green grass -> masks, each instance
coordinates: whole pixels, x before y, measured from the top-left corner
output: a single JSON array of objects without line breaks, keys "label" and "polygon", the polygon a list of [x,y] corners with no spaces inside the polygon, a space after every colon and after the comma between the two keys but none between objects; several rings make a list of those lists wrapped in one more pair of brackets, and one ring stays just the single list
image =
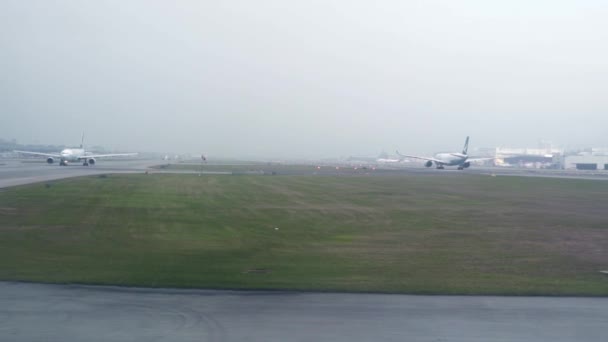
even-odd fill
[{"label": "green grass", "polygon": [[541,295],[608,295],[608,278],[597,271],[608,268],[608,207],[605,201],[608,190],[608,182],[597,181],[464,175],[354,176],[213,176],[150,174],[82,178],[55,182],[49,187],[39,183],[0,191],[0,279],[66,283],[84,283],[170,287],[286,289],[412,293]]}]

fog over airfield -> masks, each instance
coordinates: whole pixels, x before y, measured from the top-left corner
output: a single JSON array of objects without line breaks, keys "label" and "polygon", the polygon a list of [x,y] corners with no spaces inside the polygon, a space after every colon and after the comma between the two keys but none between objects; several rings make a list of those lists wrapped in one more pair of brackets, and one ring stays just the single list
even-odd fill
[{"label": "fog over airfield", "polygon": [[382,150],[421,153],[460,148],[466,135],[472,135],[472,146],[536,146],[540,138],[567,146],[608,146],[608,3],[604,1],[515,0],[507,1],[236,1],[44,1],[2,0],[0,6],[0,137],[26,143],[77,144],[84,129],[91,144],[136,151],[178,151],[230,157],[322,157],[377,154]]}]

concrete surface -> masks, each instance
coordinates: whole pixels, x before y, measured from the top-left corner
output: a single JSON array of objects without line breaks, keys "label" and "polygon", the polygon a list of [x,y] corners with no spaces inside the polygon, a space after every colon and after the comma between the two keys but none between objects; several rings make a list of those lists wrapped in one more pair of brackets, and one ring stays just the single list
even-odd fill
[{"label": "concrete surface", "polygon": [[15,160],[2,160],[0,167],[0,188],[8,187],[32,183],[49,181],[58,179],[83,176],[110,173],[125,173],[144,172],[149,165],[154,165],[155,162],[143,160],[108,161],[104,160],[100,161],[94,166],[83,166],[80,164],[73,164],[66,167],[60,166],[56,163],[50,165],[43,162],[38,162]]},{"label": "concrete surface", "polygon": [[494,297],[452,296],[429,296],[323,293],[149,289],[0,282],[0,341],[9,341],[265,341],[481,341],[605,341],[608,330],[608,298]]}]

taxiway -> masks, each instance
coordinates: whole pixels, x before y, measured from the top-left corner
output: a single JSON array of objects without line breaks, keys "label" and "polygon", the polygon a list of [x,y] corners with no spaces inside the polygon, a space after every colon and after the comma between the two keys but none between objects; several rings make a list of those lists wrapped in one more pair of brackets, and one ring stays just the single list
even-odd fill
[{"label": "taxiway", "polygon": [[127,288],[96,286],[56,285],[0,282],[0,340],[7,341],[209,341],[248,341],[252,342],[285,341],[446,341],[478,342],[507,341],[604,341],[608,322],[608,298],[505,297],[479,296],[414,296],[410,295],[244,291],[188,290]]}]

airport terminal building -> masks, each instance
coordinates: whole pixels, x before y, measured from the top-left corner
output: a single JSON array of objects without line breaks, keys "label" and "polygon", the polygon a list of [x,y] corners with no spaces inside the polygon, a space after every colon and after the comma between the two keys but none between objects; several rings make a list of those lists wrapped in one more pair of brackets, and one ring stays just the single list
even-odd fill
[{"label": "airport terminal building", "polygon": [[562,157],[564,154],[564,149],[549,147],[541,148],[522,148],[500,147],[495,147],[493,148],[481,148],[477,151],[480,155],[495,158],[493,162],[494,166],[507,167],[530,168],[562,168]]},{"label": "airport terminal building", "polygon": [[608,148],[589,148],[582,151],[565,151],[564,149],[551,147],[539,148],[522,148],[500,147],[492,148],[481,148],[476,151],[481,155],[495,158],[493,161],[494,166],[503,167],[529,168],[583,170],[608,170]]},{"label": "airport terminal building", "polygon": [[593,148],[589,151],[581,152],[575,155],[569,155],[564,158],[564,168],[567,169],[590,170],[608,170],[608,149]]}]

